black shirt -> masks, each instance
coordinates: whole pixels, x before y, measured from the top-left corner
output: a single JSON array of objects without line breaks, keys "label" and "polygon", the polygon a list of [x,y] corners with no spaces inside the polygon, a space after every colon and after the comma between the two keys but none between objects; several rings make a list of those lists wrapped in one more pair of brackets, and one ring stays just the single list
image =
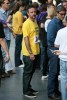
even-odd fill
[{"label": "black shirt", "polygon": [[[39,28],[39,33],[40,41],[42,42],[43,46],[47,46],[47,34],[45,30],[45,28]],[[40,24],[43,23],[44,24],[46,20],[46,16],[48,15],[44,15],[40,23]]]},{"label": "black shirt", "polygon": [[[5,38],[3,25],[0,21],[0,38]],[[0,46],[0,58],[2,58],[1,46],[1,43]]]}]

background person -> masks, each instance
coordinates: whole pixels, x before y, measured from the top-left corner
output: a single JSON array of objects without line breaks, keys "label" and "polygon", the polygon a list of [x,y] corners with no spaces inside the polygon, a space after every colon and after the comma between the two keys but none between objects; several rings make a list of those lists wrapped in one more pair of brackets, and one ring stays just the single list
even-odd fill
[{"label": "background person", "polygon": [[4,72],[3,67],[3,60],[1,48],[2,47],[6,54],[5,58],[5,62],[9,61],[9,57],[10,59],[9,54],[9,53],[7,48],[5,39],[4,30],[2,22],[0,22],[0,77],[1,79]]},{"label": "background person", "polygon": [[[10,5],[10,4],[9,0],[0,0],[0,7],[1,5],[0,12],[0,18],[6,22],[8,17],[9,11],[8,12]],[[7,23],[5,26],[3,23],[4,29],[5,39],[7,44],[8,50],[10,49],[11,35],[10,29],[8,28]],[[14,71],[14,67],[11,62],[11,60],[10,60],[6,63],[5,64],[5,75],[9,77],[10,75],[9,76],[9,72],[10,70],[12,74],[13,72],[11,71]],[[3,60],[5,57],[5,53],[2,49]]]},{"label": "background person", "polygon": [[18,1],[15,5],[13,9],[13,13],[12,24],[13,34],[15,38],[15,67],[17,67],[21,65],[22,63],[21,58],[20,60],[21,53],[21,49],[22,35],[22,27],[24,20],[24,16],[23,18],[22,11],[24,10],[25,6],[23,2]]},{"label": "background person", "polygon": [[57,16],[54,17],[50,22],[47,28],[47,39],[48,49],[47,49],[49,60],[49,69],[48,84],[48,98],[51,99],[60,99],[60,96],[61,94],[59,90],[59,86],[58,77],[60,65],[59,67],[59,61],[58,56],[53,54],[50,49],[54,50],[59,49],[55,47],[54,44],[55,39],[58,31],[59,30],[64,27],[62,21],[63,20],[66,13],[66,9],[61,5],[59,5],[56,9]]},{"label": "background person", "polygon": [[60,68],[61,82],[61,90],[62,96],[62,100],[67,100],[67,16],[66,19],[66,27],[58,31],[55,41],[55,47],[58,47],[59,49],[60,50],[54,51],[54,54],[59,55],[60,61]]}]

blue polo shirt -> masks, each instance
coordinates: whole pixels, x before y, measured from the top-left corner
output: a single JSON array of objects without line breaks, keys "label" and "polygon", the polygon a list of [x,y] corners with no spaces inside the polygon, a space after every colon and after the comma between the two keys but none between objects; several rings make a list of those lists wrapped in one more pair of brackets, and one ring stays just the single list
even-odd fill
[{"label": "blue polo shirt", "polygon": [[[8,17],[8,12],[7,12],[2,8],[0,8],[0,19],[4,20],[6,23],[6,21]],[[5,38],[7,40],[11,40],[11,33],[8,27],[6,27],[4,28]]]},{"label": "blue polo shirt", "polygon": [[47,28],[47,40],[48,46],[54,46],[54,42],[58,31],[59,30],[64,27],[62,21],[56,17],[54,17],[50,22]]}]

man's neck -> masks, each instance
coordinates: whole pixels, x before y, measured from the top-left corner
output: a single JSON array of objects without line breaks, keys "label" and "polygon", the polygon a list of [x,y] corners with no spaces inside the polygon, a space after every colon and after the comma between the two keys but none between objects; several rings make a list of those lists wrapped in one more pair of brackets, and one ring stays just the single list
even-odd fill
[{"label": "man's neck", "polygon": [[35,22],[35,19],[28,18],[32,21]]},{"label": "man's neck", "polygon": [[56,18],[62,21],[57,15]]},{"label": "man's neck", "polygon": [[3,7],[0,7],[5,11],[7,10]]}]

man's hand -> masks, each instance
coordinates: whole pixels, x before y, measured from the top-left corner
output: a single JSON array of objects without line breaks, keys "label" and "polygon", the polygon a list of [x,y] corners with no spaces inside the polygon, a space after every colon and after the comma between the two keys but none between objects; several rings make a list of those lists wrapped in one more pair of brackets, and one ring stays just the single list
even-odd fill
[{"label": "man's hand", "polygon": [[16,34],[13,34],[13,37],[16,38]]},{"label": "man's hand", "polygon": [[10,58],[9,54],[6,54],[6,56],[4,60],[6,62],[8,62]]},{"label": "man's hand", "polygon": [[35,58],[36,57],[32,54],[30,54],[30,60],[32,60],[32,62]]},{"label": "man's hand", "polygon": [[60,50],[55,50],[52,52],[56,55],[58,55],[62,54]]}]

